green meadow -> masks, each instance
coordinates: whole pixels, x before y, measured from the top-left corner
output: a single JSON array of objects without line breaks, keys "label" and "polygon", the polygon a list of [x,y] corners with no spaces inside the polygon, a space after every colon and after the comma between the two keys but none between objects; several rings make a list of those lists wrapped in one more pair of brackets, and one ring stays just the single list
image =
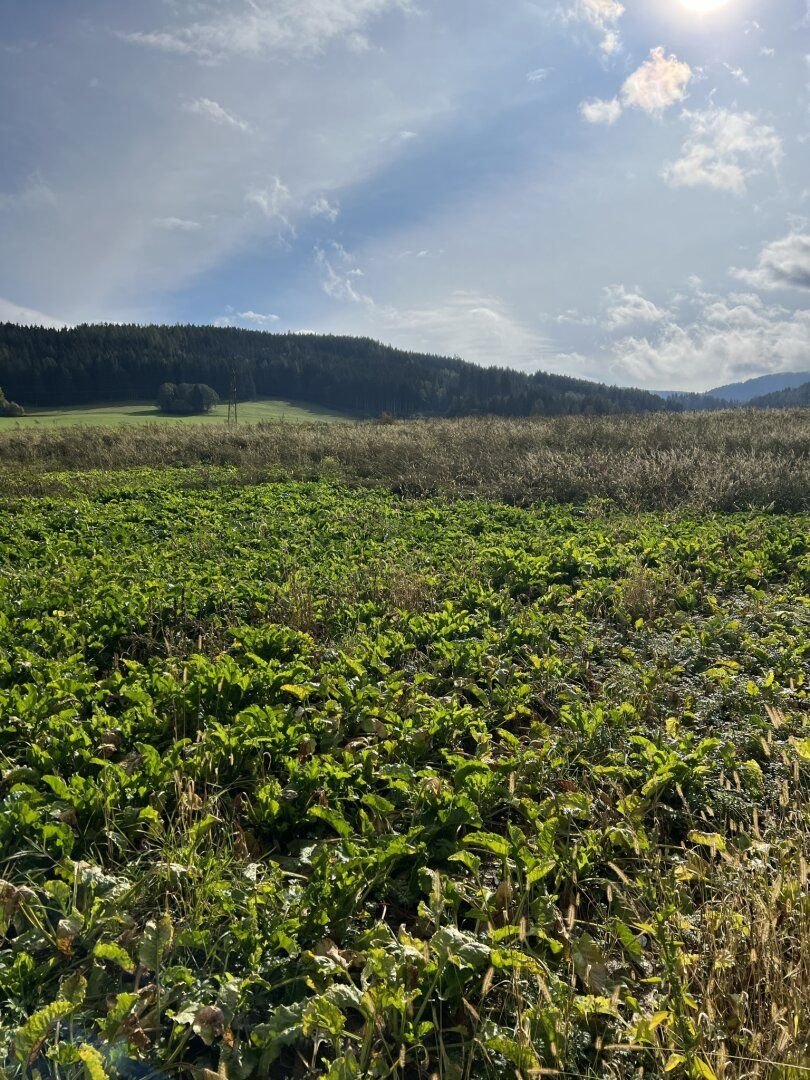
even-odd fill
[{"label": "green meadow", "polygon": [[[0,432],[76,426],[113,427],[154,423],[169,424],[221,425],[227,422],[227,403],[222,403],[206,415],[178,416],[161,413],[152,402],[113,404],[87,407],[79,406],[48,410],[32,410],[22,418],[0,418]],[[290,423],[323,422],[344,422],[350,419],[346,414],[309,404],[279,400],[260,400],[239,404],[238,422],[253,425],[267,421],[286,421]]]}]

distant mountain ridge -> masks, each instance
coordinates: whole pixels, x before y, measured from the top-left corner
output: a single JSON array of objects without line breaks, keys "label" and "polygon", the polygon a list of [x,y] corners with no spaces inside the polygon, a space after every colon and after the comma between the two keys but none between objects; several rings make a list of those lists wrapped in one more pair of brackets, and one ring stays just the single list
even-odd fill
[{"label": "distant mountain ridge", "polygon": [[[723,385],[705,392],[657,391],[658,395],[674,406],[680,406],[683,410],[706,411],[713,411],[734,406],[751,405],[758,407],[790,407],[787,402],[794,399],[787,397],[780,399],[779,394],[792,392],[810,381],[810,371],[778,373],[756,377],[745,381]],[[774,399],[772,404],[763,405],[759,403],[766,397]],[[780,406],[776,402],[783,399],[787,404]]]},{"label": "distant mountain ridge", "polygon": [[810,381],[810,371],[771,374],[757,377],[748,380],[717,387],[706,392],[707,396],[733,402],[749,402],[756,398],[785,390],[790,390]]}]

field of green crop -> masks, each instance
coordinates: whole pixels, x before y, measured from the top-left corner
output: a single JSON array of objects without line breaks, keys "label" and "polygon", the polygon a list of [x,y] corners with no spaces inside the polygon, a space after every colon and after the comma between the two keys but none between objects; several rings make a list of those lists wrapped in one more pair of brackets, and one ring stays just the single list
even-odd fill
[{"label": "field of green crop", "polygon": [[[87,406],[80,406],[49,410],[32,410],[22,418],[0,418],[0,433],[15,431],[33,432],[37,430],[79,426],[112,427],[139,425],[152,423],[214,426],[227,424],[227,404],[221,404],[205,415],[176,416],[163,413],[151,402]],[[344,414],[313,405],[277,400],[243,402],[238,408],[239,424],[257,424],[262,422],[283,420],[292,423],[306,423],[316,421],[336,422],[349,419]]]},{"label": "field of green crop", "polygon": [[808,695],[810,520],[806,515],[654,513],[396,495],[324,482],[187,488],[175,473],[140,470],[50,497],[0,497],[0,1075],[50,1078],[179,1076],[205,1080],[275,1077],[384,1078],[593,1077],[788,1078],[810,1071],[810,699]]}]

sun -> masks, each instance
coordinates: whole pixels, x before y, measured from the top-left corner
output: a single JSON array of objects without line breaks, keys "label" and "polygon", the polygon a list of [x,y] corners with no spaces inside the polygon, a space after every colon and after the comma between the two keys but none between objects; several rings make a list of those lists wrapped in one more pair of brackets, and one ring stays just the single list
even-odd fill
[{"label": "sun", "polygon": [[712,12],[725,6],[730,0],[681,0],[683,6],[694,12],[702,14]]}]

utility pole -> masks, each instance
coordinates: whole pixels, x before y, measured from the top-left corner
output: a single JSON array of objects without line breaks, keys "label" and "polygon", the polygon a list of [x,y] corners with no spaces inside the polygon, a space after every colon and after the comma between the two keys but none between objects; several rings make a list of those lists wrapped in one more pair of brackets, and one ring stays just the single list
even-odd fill
[{"label": "utility pole", "polygon": [[237,426],[238,422],[238,367],[236,362],[232,362],[230,369],[228,412],[228,426]]}]

